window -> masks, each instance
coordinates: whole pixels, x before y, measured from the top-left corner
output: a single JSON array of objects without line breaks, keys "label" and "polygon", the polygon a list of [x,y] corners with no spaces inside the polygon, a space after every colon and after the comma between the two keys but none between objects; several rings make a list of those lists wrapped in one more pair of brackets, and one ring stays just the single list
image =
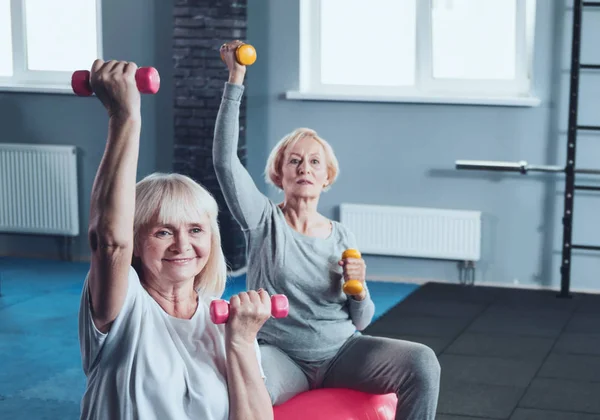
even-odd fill
[{"label": "window", "polygon": [[94,59],[102,57],[101,40],[101,27],[100,0],[0,0],[0,90],[8,90],[42,92],[58,92],[71,93],[70,81],[73,71],[81,69],[89,69]]},{"label": "window", "polygon": [[536,0],[301,0],[300,21],[300,92],[288,92],[287,97],[293,99],[315,99],[479,103],[510,105],[536,105],[540,102],[531,95],[531,74]]}]

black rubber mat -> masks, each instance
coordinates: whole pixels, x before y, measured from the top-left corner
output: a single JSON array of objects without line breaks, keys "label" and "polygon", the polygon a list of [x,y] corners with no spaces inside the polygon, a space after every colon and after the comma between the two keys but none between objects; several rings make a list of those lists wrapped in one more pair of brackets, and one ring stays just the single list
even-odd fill
[{"label": "black rubber mat", "polygon": [[438,356],[442,369],[441,387],[437,418],[441,420],[480,419],[503,419],[518,420],[531,419],[600,420],[600,295],[584,294],[572,294],[571,298],[558,298],[556,292],[437,283],[428,283],[417,290],[367,328],[365,334],[389,337],[423,343],[433,349]]}]

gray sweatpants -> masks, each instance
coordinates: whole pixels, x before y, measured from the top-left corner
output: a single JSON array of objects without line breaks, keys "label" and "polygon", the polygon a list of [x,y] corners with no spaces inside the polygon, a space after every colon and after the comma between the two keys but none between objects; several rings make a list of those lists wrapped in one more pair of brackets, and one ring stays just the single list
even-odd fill
[{"label": "gray sweatpants", "polygon": [[299,393],[316,388],[348,388],[374,394],[396,393],[398,397],[396,419],[408,420],[412,419],[431,420],[435,418],[438,400],[440,377],[440,366],[436,355],[430,348],[424,345],[407,341],[358,334],[351,337],[331,360],[320,363],[309,363],[293,360],[277,347],[267,344],[261,344],[262,363],[266,378],[266,383],[273,405],[279,405]]}]

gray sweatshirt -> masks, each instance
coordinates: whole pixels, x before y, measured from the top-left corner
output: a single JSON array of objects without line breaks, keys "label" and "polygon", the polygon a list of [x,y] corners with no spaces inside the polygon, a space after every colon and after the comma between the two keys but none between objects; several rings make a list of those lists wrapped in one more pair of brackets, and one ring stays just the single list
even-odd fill
[{"label": "gray sweatshirt", "polygon": [[360,302],[342,293],[342,270],[338,263],[344,250],[348,248],[356,248],[355,237],[341,224],[332,220],[332,233],[326,239],[307,236],[298,232],[288,225],[280,208],[258,190],[250,175],[240,161],[237,154],[239,130],[239,108],[244,90],[243,86],[226,83],[216,123],[213,152],[214,168],[228,207],[245,234],[248,264],[247,277],[247,289],[252,290],[262,288],[271,294],[286,294],[290,305],[289,315],[282,319],[269,319],[260,331],[258,339],[278,347],[291,357],[304,362],[325,361],[334,356],[347,339],[370,323],[374,313],[374,304],[367,289],[367,297]]}]

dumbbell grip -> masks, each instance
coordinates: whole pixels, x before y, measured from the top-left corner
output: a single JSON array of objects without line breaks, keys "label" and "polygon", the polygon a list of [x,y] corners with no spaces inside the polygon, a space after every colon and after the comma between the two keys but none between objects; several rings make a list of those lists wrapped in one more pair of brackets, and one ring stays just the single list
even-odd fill
[{"label": "dumbbell grip", "polygon": [[[364,288],[361,282],[357,280],[352,279],[347,281],[343,285],[343,293],[350,295],[356,295],[361,294]],[[342,259],[351,258],[355,258],[359,259],[363,257],[358,249],[350,248],[344,251],[342,255]]]},{"label": "dumbbell grip", "polygon": [[[216,324],[227,323],[229,316],[229,303],[223,300],[213,300],[210,305],[210,315],[212,322]],[[271,298],[271,315],[275,318],[282,318],[287,316],[289,311],[289,304],[285,295],[273,295]]]},{"label": "dumbbell grip", "polygon": [[[136,70],[135,78],[137,87],[140,93],[151,94],[158,92],[160,85],[160,77],[158,71],[152,67],[141,67]],[[86,70],[78,70],[73,73],[71,83],[72,88],[75,94],[79,96],[91,96],[93,93],[90,83],[90,71]]]},{"label": "dumbbell grip", "polygon": [[[256,50],[252,45],[244,43],[240,45],[236,48],[235,53],[236,60],[239,64],[247,66],[251,65],[255,62],[256,58]],[[221,51],[221,58],[224,62],[225,59]]]}]

